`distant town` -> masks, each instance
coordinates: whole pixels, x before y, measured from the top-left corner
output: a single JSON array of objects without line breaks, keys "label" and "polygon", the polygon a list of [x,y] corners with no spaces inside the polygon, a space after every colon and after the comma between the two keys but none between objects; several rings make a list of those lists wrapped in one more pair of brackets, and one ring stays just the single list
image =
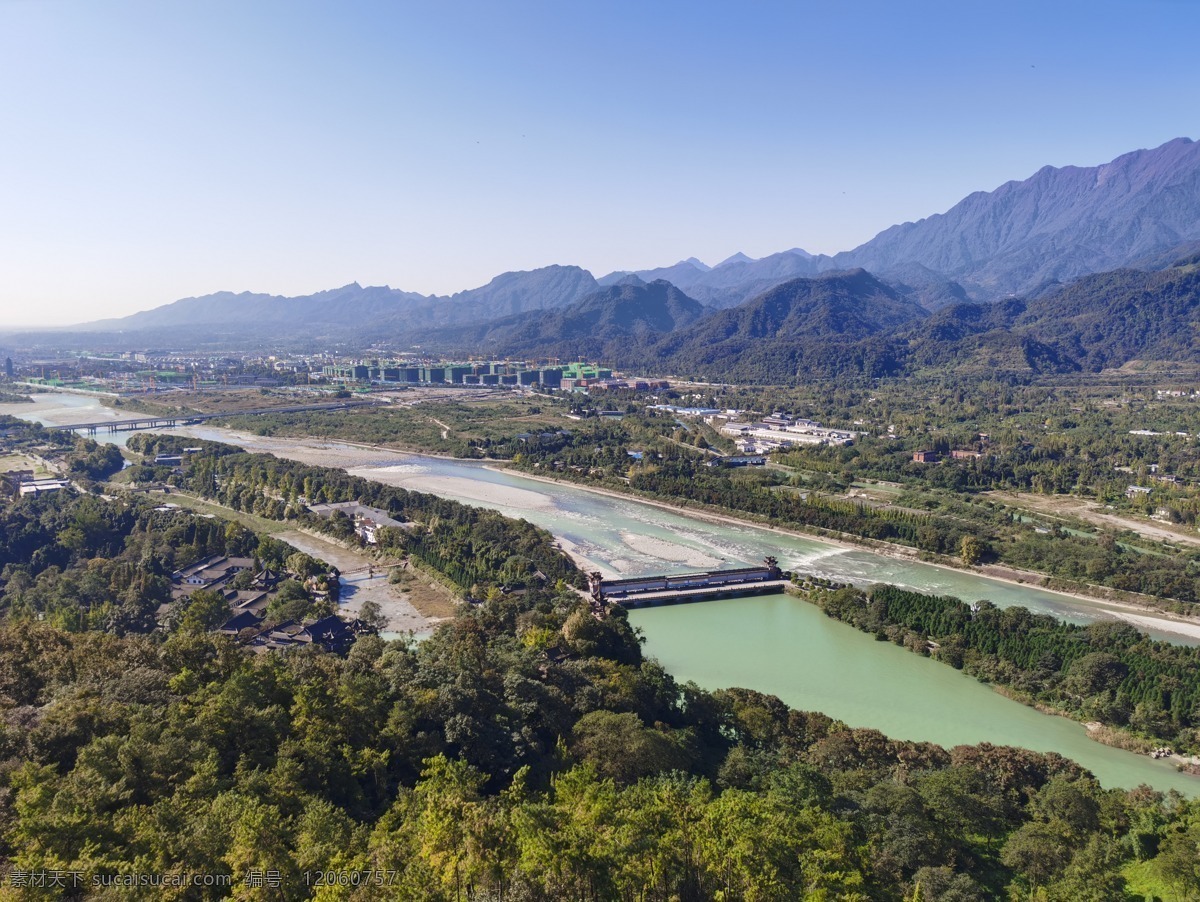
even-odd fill
[{"label": "distant town", "polygon": [[542,360],[456,360],[311,357],[241,356],[199,356],[146,352],[128,352],[124,354],[63,356],[6,360],[5,373],[8,380],[34,388],[98,392],[120,395],[245,387],[331,387],[360,392],[399,386],[457,385],[478,387],[539,388],[555,390],[659,390],[671,387],[667,379],[627,378],[600,363],[579,361],[566,363]]}]

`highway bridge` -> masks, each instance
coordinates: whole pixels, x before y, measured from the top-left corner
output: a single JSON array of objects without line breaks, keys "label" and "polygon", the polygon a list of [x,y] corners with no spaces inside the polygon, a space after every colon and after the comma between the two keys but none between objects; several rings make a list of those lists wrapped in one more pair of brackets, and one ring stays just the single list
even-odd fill
[{"label": "highway bridge", "polygon": [[198,424],[206,421],[233,417],[313,411],[333,411],[380,404],[375,399],[276,407],[270,407],[214,413],[183,413],[172,415],[160,415],[121,420],[111,420],[46,427],[51,428],[85,433],[91,437],[99,433],[112,433],[141,430],[166,429]]}]

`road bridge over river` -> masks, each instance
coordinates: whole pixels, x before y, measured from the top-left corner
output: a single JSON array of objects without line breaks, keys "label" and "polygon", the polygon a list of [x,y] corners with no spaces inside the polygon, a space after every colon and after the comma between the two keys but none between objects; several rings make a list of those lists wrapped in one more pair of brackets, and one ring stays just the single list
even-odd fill
[{"label": "road bridge over river", "polygon": [[101,433],[113,433],[129,431],[176,428],[180,426],[194,425],[211,420],[242,416],[320,411],[335,411],[380,404],[377,400],[342,401],[341,402],[269,407],[214,413],[183,413],[172,415],[160,415],[122,420],[111,420],[46,427],[68,431],[83,432],[91,436]]}]

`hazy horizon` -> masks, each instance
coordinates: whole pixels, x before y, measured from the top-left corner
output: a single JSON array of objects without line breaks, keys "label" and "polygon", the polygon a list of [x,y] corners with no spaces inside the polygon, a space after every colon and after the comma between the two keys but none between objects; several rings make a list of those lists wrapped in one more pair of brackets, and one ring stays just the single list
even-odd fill
[{"label": "hazy horizon", "polygon": [[1191,44],[1200,9],[1162,0],[1150,3],[920,5],[773,3],[737,10],[714,4],[611,4],[594,8],[533,3],[330,7],[315,3],[13,4],[0,5],[0,90],[13,139],[0,146],[0,159],[10,173],[0,255],[0,326],[60,326],[119,316],[216,291],[302,295],[354,282],[448,295],[485,284],[498,273],[557,264],[582,266],[598,277],[615,269],[653,269],[694,255],[712,265],[739,251],[757,258],[794,247],[830,254],[852,249],[893,225],[943,212],[970,193],[1027,178],[1043,166],[1091,166],[1198,131],[1189,104],[1198,83]]}]

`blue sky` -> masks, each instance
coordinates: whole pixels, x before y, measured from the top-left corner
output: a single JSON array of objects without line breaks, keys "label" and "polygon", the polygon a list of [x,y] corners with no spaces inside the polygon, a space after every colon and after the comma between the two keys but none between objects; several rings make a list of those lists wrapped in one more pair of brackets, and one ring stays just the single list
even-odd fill
[{"label": "blue sky", "polygon": [[567,2],[395,3],[0,0],[0,324],[70,323],[149,308],[185,296],[229,289],[298,294],[356,281],[430,293],[471,288],[506,270],[570,262],[601,273],[669,264],[693,254],[713,264],[739,250],[756,257],[795,246],[828,254],[856,246],[890,225],[944,211],[968,193],[1029,176],[1043,165],[1091,165],[1180,136],[1198,137],[1200,3],[1181,0],[1014,2]]}]

